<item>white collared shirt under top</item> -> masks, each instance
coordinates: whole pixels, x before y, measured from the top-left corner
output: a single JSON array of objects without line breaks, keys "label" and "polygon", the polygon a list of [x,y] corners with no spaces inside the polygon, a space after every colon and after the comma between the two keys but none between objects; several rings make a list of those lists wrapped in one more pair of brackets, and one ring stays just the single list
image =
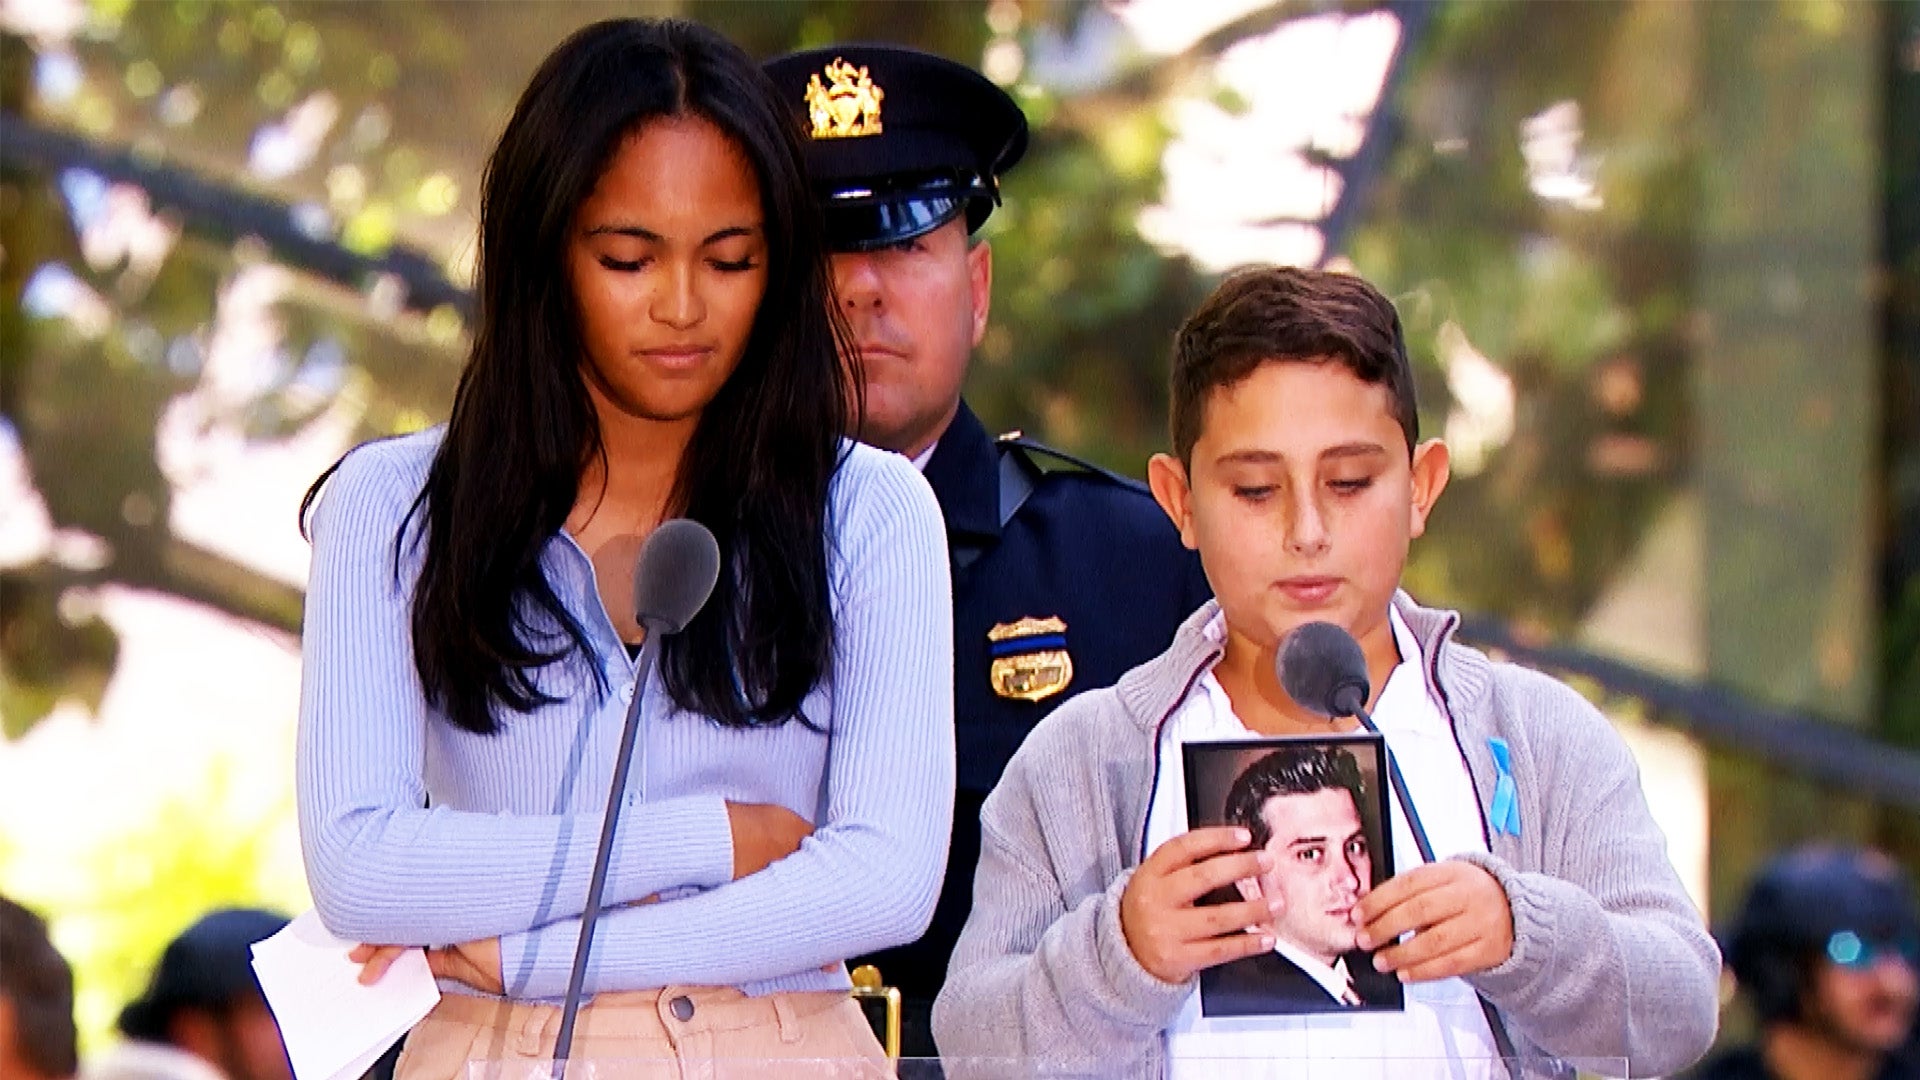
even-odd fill
[{"label": "white collared shirt under top", "polygon": [[922,451],[910,459],[915,468],[924,473],[926,467],[938,446],[938,439]]},{"label": "white collared shirt under top", "polygon": [[[1295,1016],[1202,1017],[1198,989],[1189,997],[1167,1031],[1171,1080],[1269,1077],[1438,1078],[1474,1080],[1503,1074],[1492,1062],[1499,1054],[1473,989],[1462,979],[1405,985],[1405,1011],[1340,1012]],[[1402,661],[1391,674],[1372,714],[1400,768],[1437,859],[1487,850],[1472,782],[1435,690],[1429,684],[1419,645],[1396,611],[1390,617]],[[1147,822],[1147,851],[1188,829],[1181,745],[1186,742],[1258,738],[1239,721],[1224,690],[1209,671],[1163,728],[1160,738],[1158,775]],[[1394,867],[1400,873],[1421,865],[1422,857],[1398,800],[1389,792]],[[1224,617],[1217,616],[1206,630],[1216,641],[1225,640]]]}]

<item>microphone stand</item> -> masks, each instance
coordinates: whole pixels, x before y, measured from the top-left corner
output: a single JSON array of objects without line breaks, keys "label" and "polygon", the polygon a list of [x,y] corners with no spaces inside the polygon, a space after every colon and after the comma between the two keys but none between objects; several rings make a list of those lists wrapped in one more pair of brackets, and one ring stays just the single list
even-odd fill
[{"label": "microphone stand", "polygon": [[593,936],[608,872],[612,847],[638,731],[638,721],[646,681],[651,671],[656,651],[656,642],[662,635],[661,627],[648,620],[645,626],[646,634],[638,659],[633,695],[628,705],[620,746],[616,756],[606,811],[587,896],[581,917],[582,923],[556,1041],[552,1070],[553,1080],[562,1080],[570,1052]]},{"label": "microphone stand", "polygon": [[[1382,738],[1388,781],[1424,863],[1430,865],[1436,862],[1435,853],[1422,821],[1411,799],[1409,788],[1390,749],[1384,747],[1384,735],[1364,706],[1367,690],[1348,685],[1336,690],[1330,702],[1335,717],[1353,716],[1371,733]],[[1516,1052],[1509,1035],[1490,1002],[1476,991],[1475,997],[1482,1010],[1502,1061],[1511,1062],[1516,1060]]]},{"label": "microphone stand", "polygon": [[1332,707],[1331,716],[1337,718],[1350,716],[1359,720],[1368,730],[1379,733],[1372,718],[1365,708],[1365,699],[1369,690],[1349,684],[1339,687],[1334,693],[1330,702]]},{"label": "microphone stand", "polygon": [[1388,785],[1400,806],[1423,862],[1430,864],[1435,861],[1434,852],[1423,823],[1412,802],[1407,784],[1390,749],[1384,748],[1384,736],[1364,706],[1366,692],[1350,686],[1336,691],[1331,702],[1336,717],[1352,716],[1358,720],[1367,731],[1382,738],[1384,763]]}]

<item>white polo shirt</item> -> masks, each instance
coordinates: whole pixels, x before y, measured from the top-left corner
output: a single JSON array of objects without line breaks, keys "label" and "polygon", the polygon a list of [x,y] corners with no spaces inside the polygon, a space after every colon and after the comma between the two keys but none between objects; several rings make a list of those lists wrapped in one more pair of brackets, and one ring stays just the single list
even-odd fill
[{"label": "white polo shirt", "polygon": [[[1480,1080],[1505,1073],[1493,1062],[1499,1054],[1475,992],[1463,979],[1406,984],[1404,1012],[1336,1012],[1296,1016],[1202,1017],[1198,990],[1189,996],[1167,1031],[1171,1080],[1272,1077]],[[1402,661],[1391,674],[1372,715],[1398,765],[1437,859],[1487,849],[1471,778],[1426,670],[1417,640],[1395,611],[1390,618]],[[1256,738],[1235,716],[1227,695],[1209,671],[1161,731],[1158,776],[1147,821],[1147,851],[1188,830],[1181,743]],[[1422,865],[1422,856],[1396,796],[1388,792],[1396,873]],[[1205,631],[1216,641],[1225,640],[1224,616],[1217,616]]]}]

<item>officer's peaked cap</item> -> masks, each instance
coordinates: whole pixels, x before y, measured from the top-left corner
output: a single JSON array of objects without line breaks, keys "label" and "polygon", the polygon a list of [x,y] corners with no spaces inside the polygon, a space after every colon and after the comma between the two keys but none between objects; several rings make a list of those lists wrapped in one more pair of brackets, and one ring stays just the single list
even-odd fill
[{"label": "officer's peaked cap", "polygon": [[998,178],[1021,158],[1027,148],[1028,128],[1024,113],[1006,92],[972,68],[941,57],[898,46],[875,44],[844,44],[789,54],[766,62],[765,69],[800,122],[806,137],[808,168],[825,215],[829,242],[836,250],[871,250],[925,234],[965,212],[970,232],[981,226],[999,200]]}]

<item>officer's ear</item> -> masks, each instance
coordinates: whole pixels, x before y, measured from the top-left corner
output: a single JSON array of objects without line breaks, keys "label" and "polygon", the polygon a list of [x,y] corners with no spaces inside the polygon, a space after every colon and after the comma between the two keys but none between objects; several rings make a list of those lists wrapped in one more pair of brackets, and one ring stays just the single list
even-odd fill
[{"label": "officer's ear", "polygon": [[1163,452],[1152,456],[1148,463],[1148,485],[1155,499],[1179,532],[1183,545],[1191,550],[1197,550],[1197,542],[1192,525],[1191,490],[1185,466],[1176,458]]},{"label": "officer's ear", "polygon": [[972,323],[972,346],[977,348],[983,339],[988,324],[991,296],[992,266],[992,254],[990,244],[983,240],[970,242],[967,257]]}]

